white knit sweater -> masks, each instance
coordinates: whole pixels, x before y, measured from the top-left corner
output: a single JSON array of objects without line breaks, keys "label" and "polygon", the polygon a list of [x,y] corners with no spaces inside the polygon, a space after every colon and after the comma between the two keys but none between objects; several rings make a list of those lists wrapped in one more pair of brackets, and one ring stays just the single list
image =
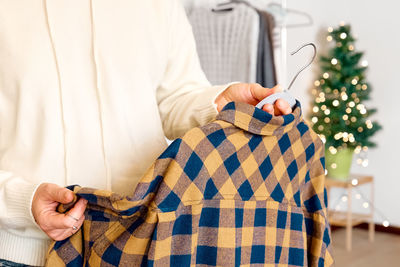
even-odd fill
[{"label": "white knit sweater", "polygon": [[37,185],[43,182],[52,182],[62,186],[73,184],[113,190],[120,193],[130,193],[146,169],[166,146],[164,132],[168,138],[178,137],[190,128],[207,122],[215,116],[214,97],[226,87],[211,87],[200,68],[190,25],[178,0],[24,0],[0,2],[0,258],[31,265],[43,265],[49,240],[34,222],[31,213],[31,200]]}]

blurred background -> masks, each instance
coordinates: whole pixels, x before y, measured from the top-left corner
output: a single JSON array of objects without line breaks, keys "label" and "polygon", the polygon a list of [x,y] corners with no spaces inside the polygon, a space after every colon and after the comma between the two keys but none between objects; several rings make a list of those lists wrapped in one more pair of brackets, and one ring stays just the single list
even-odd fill
[{"label": "blurred background", "polygon": [[[341,0],[331,1],[309,0],[250,0],[246,1],[182,0],[193,28],[202,67],[212,83],[219,84],[234,81],[263,83],[266,88],[278,82],[287,88],[292,78],[312,57],[312,49],[305,48],[295,55],[290,57],[290,52],[311,41],[317,45],[318,53],[315,62],[300,75],[290,90],[291,94],[301,102],[305,116],[326,142],[327,153],[337,154],[347,147],[351,150],[350,164],[346,174],[336,173],[338,169],[346,169],[346,164],[341,161],[344,157],[327,159],[329,200],[334,252],[336,266],[400,266],[400,181],[399,162],[400,143],[396,138],[400,130],[400,118],[397,114],[400,91],[398,84],[400,53],[399,16],[400,2],[387,0],[375,1],[356,0],[350,1]],[[346,82],[334,93],[336,82],[333,75],[347,78]],[[344,106],[343,112],[334,108]],[[331,100],[337,94],[337,103]],[[339,116],[340,123],[335,121],[335,116]],[[363,127],[353,127],[361,122]],[[364,52],[357,58],[355,53]],[[343,46],[351,48],[343,50]]]}]

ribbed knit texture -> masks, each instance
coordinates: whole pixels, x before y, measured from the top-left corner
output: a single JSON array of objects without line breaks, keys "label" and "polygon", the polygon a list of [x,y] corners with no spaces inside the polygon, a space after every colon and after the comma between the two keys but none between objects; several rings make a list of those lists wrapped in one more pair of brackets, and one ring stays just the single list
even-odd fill
[{"label": "ribbed knit texture", "polygon": [[203,7],[195,8],[189,15],[189,21],[191,22],[199,56],[202,68],[210,82],[216,84],[221,84],[233,81],[252,82],[256,82],[256,67],[259,26],[259,18],[256,11],[243,4],[234,5],[233,11],[224,11],[214,12],[209,8]]},{"label": "ribbed knit texture", "polygon": [[50,240],[46,241],[41,239],[22,237],[8,232],[4,230],[0,229],[0,258],[19,263],[27,264],[28,263],[33,264],[39,266],[43,266],[45,263],[45,257],[47,249],[50,244]]}]

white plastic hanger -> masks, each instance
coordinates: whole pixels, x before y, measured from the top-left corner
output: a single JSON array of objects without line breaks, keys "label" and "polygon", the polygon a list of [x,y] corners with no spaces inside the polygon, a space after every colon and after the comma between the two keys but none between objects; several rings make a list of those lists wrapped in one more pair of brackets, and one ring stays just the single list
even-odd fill
[{"label": "white plastic hanger", "polygon": [[314,60],[316,56],[317,51],[316,47],[314,43],[308,43],[303,45],[293,52],[292,51],[291,55],[294,55],[302,49],[307,46],[312,46],[314,51],[313,57],[312,58],[310,62],[299,70],[292,80],[287,89],[282,92],[276,93],[273,94],[265,98],[260,102],[256,105],[256,107],[262,109],[262,107],[266,104],[274,104],[278,99],[282,99],[288,102],[289,104],[292,108],[294,107],[296,103],[296,99],[288,92],[301,72],[311,65]]}]

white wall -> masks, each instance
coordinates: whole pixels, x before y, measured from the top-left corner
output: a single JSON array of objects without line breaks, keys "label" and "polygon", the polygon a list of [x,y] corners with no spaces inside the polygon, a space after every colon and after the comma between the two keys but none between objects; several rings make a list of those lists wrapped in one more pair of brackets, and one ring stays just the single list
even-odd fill
[{"label": "white wall", "polygon": [[[400,140],[396,138],[400,135],[400,119],[399,115],[400,87],[398,80],[400,76],[400,2],[392,0],[373,1],[369,0],[288,0],[288,7],[301,10],[311,14],[314,20],[314,25],[310,27],[292,29],[288,30],[288,50],[292,51],[301,44],[312,41],[318,45],[320,51],[324,51],[326,45],[322,37],[328,26],[337,26],[341,20],[353,25],[353,33],[359,38],[355,48],[366,52],[365,57],[369,63],[368,81],[373,85],[372,99],[367,106],[375,107],[379,110],[375,118],[385,128],[374,137],[378,144],[377,148],[370,150],[368,157],[370,165],[366,168],[353,164],[353,172],[371,174],[375,176],[375,206],[387,216],[392,225],[400,226],[400,144]],[[304,109],[308,110],[310,98],[309,90],[316,76],[319,67],[315,63],[314,68],[306,70],[295,83],[292,93],[303,103]],[[288,60],[288,77],[292,77],[307,58],[306,53],[302,55],[297,55]],[[217,3],[217,0],[184,0],[186,4],[192,4]],[[251,0],[258,5],[270,2],[267,0]],[[375,221],[380,222],[382,217],[377,216]]]},{"label": "white wall", "polygon": [[[291,30],[288,35],[289,48],[295,48],[298,44],[312,40],[321,45],[319,36],[330,26],[336,26],[342,20],[353,25],[353,33],[359,38],[355,48],[365,51],[365,58],[369,63],[369,70],[367,78],[373,86],[371,100],[367,105],[378,108],[378,113],[373,117],[383,125],[383,130],[377,134],[374,138],[378,144],[377,148],[370,150],[368,157],[370,165],[366,168],[353,164],[352,172],[371,174],[375,176],[375,206],[387,216],[392,225],[400,226],[400,155],[400,140],[398,139],[400,131],[400,118],[397,114],[399,108],[400,92],[400,87],[397,80],[400,76],[400,2],[391,0],[374,1],[368,0],[334,0],[325,1],[317,0],[289,0],[288,5],[292,8],[300,9],[312,14],[314,21],[314,26],[310,28]],[[300,96],[307,95],[307,90],[310,86],[315,75],[310,71],[298,82],[296,88]],[[289,64],[291,73],[296,72],[296,64]],[[375,220],[380,221],[381,217],[377,216]]]}]

